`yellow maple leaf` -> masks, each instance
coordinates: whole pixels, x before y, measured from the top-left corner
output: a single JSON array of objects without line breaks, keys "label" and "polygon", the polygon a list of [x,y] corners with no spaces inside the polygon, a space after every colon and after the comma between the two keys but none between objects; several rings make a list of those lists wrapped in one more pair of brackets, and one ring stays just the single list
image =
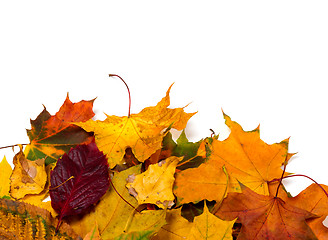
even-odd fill
[{"label": "yellow maple leaf", "polygon": [[4,157],[0,164],[0,197],[6,196],[10,196],[9,192],[10,188],[10,176],[12,172],[12,170],[10,164],[7,162],[6,157]]},{"label": "yellow maple leaf", "polygon": [[172,190],[175,178],[174,177],[175,170],[178,163],[184,157],[178,157],[172,156],[162,161],[157,164],[150,165],[148,169],[144,173],[137,175],[130,175],[128,179],[129,183],[125,186],[129,189],[130,194],[134,195],[138,201],[138,204],[151,203],[156,205],[161,208],[169,208],[173,206],[175,197],[174,196]]},{"label": "yellow maple leaf", "polygon": [[11,182],[10,193],[12,197],[16,199],[22,199],[25,195],[30,194],[37,194],[41,193],[44,189],[47,181],[47,172],[46,174],[44,159],[40,159],[35,161],[31,161],[26,159],[24,154],[21,149],[19,153],[14,156],[13,162],[15,166],[10,178]]},{"label": "yellow maple leaf", "polygon": [[163,132],[166,128],[171,127],[178,130],[184,129],[188,120],[196,113],[185,113],[183,108],[178,108],[172,109],[168,108],[170,101],[169,93],[172,86],[167,90],[166,95],[156,106],[144,108],[140,113],[122,117],[106,115],[108,117],[103,121],[98,121],[89,120],[85,122],[74,123],[89,132],[94,132],[96,143],[99,149],[104,152],[107,156],[110,168],[114,168],[116,164],[122,163],[122,161],[126,148],[130,147],[134,155],[140,162],[144,162],[148,158],[157,150],[161,148],[162,141],[164,136]]},{"label": "yellow maple leaf", "polygon": [[225,221],[220,219],[214,215],[210,213],[207,207],[206,202],[205,204],[203,213],[200,215],[195,217],[193,224],[193,226],[190,231],[190,233],[187,239],[190,240],[199,240],[204,239],[209,240],[214,239],[231,240],[233,239],[232,234],[232,228],[236,219],[231,221]]},{"label": "yellow maple leaf", "polygon": [[188,221],[188,220],[181,216],[181,208],[176,209],[168,210],[167,209],[166,216],[166,220],[167,224],[162,227],[159,231],[152,239],[153,240],[159,240],[163,239],[168,240],[177,240],[186,239],[189,234],[191,229],[193,225],[193,223]]}]

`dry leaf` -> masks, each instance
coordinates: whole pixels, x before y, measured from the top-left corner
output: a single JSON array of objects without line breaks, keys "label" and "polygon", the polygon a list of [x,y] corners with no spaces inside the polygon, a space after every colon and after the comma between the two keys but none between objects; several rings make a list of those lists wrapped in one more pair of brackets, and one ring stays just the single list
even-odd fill
[{"label": "dry leaf", "polygon": [[175,198],[173,194],[172,189],[174,181],[174,175],[176,167],[178,162],[183,159],[173,156],[162,161],[157,164],[150,165],[148,169],[144,173],[137,175],[133,175],[129,176],[128,180],[128,184],[126,186],[129,190],[130,194],[134,195],[138,201],[139,205],[146,203],[151,203],[156,205],[161,208],[170,208],[173,206]]},{"label": "dry leaf", "polygon": [[15,166],[10,178],[11,182],[11,186],[10,193],[12,197],[16,199],[22,199],[25,195],[30,194],[37,194],[41,193],[44,189],[47,181],[47,174],[45,168],[45,164],[44,159],[39,159],[35,161],[31,161],[26,159],[24,154],[21,148],[20,152],[15,155],[13,160],[14,166]]}]

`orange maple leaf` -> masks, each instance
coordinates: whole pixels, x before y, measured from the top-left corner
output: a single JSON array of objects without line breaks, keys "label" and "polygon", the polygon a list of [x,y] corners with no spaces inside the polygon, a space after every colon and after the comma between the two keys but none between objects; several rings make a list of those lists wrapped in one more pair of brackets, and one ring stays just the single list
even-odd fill
[{"label": "orange maple leaf", "polygon": [[[326,218],[328,214],[328,198],[325,192],[316,184],[312,184],[296,196],[288,199],[288,203],[292,205],[306,210],[320,217],[311,219],[310,218],[307,222],[312,230],[320,240],[328,240],[328,228],[323,225],[323,222]],[[326,193],[328,190],[328,186],[324,185],[320,185],[325,189]]]},{"label": "orange maple leaf", "polygon": [[288,139],[281,142],[270,145],[260,139],[259,127],[252,131],[245,132],[239,124],[231,120],[225,113],[224,117],[228,126],[231,130],[229,137],[225,140],[221,141],[214,139],[212,145],[212,152],[209,161],[214,161],[218,168],[225,166],[233,184],[238,184],[238,181],[250,188],[257,193],[269,195],[267,182],[273,179],[281,177],[282,171],[281,167],[288,157]]},{"label": "orange maple leaf", "polygon": [[284,201],[278,197],[261,195],[254,192],[245,186],[241,185],[242,193],[228,193],[228,195],[223,201],[219,209],[215,214],[222,219],[227,220],[232,220],[238,217],[240,222],[242,223],[242,227],[237,239],[238,240],[244,240],[252,239],[256,240],[265,239],[285,240],[287,239],[291,240],[295,239],[300,240],[313,240],[317,239],[309,226],[307,225],[306,220],[317,216],[305,210],[296,207]]},{"label": "orange maple leaf", "polygon": [[68,96],[58,112],[52,117],[46,109],[45,107],[35,120],[31,120],[32,129],[26,131],[30,140],[30,144],[26,146],[25,153],[27,159],[32,160],[46,158],[46,164],[54,162],[66,152],[68,152],[71,148],[83,143],[89,143],[93,138],[92,134],[88,133],[81,128],[72,124],[74,122],[86,121],[95,116],[92,109],[94,100],[88,101],[81,101],[77,103],[72,103]]},{"label": "orange maple leaf", "polygon": [[157,150],[161,148],[162,142],[164,136],[163,132],[166,128],[171,127],[181,131],[186,126],[187,122],[195,113],[185,113],[183,108],[168,109],[170,102],[169,93],[172,86],[167,90],[166,95],[156,106],[144,108],[140,113],[122,117],[107,115],[107,118],[103,121],[96,121],[90,120],[83,123],[74,123],[89,132],[94,132],[96,143],[99,149],[104,152],[107,156],[110,167],[111,168],[115,167],[115,165],[121,163],[126,150],[129,146],[138,161],[143,162],[153,154]]}]

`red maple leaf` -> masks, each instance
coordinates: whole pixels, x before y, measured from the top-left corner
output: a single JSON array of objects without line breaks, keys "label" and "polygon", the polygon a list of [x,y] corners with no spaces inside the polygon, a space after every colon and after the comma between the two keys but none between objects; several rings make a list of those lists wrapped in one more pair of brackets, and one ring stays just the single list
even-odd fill
[{"label": "red maple leaf", "polygon": [[270,239],[283,240],[287,239],[292,240],[298,240],[302,239],[313,240],[317,239],[306,222],[307,219],[316,217],[317,216],[305,210],[296,207],[284,201],[278,197],[261,195],[254,192],[245,186],[242,186],[242,193],[228,193],[228,195],[223,201],[219,209],[215,214],[220,218],[226,220],[231,220],[238,218],[242,225],[240,233],[237,240],[248,239],[260,240],[261,239]]}]

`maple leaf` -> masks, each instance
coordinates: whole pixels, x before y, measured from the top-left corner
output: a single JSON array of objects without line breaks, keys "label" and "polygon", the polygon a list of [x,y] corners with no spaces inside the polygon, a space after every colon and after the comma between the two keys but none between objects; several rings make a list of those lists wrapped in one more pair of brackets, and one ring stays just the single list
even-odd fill
[{"label": "maple leaf", "polygon": [[155,204],[161,208],[170,208],[173,206],[175,198],[173,194],[172,189],[174,181],[174,176],[176,166],[182,158],[172,156],[162,161],[157,164],[150,165],[148,169],[144,173],[137,175],[133,175],[129,176],[128,180],[128,184],[126,186],[131,194],[135,196],[139,204],[150,203]]},{"label": "maple leaf", "polygon": [[71,215],[81,214],[89,207],[95,203],[105,194],[109,187],[109,180],[108,165],[106,157],[98,149],[95,143],[93,142],[87,145],[80,145],[70,150],[68,154],[64,154],[58,161],[56,166],[51,173],[51,181],[50,194],[52,207],[59,213],[59,224],[63,217]]},{"label": "maple leaf", "polygon": [[181,216],[181,208],[176,209],[168,210],[167,209],[166,220],[167,224],[162,227],[159,231],[152,239],[153,240],[159,240],[163,239],[170,240],[177,240],[186,239],[189,234],[193,224]]},{"label": "maple leaf", "polygon": [[231,120],[230,117],[224,114],[227,126],[232,130],[227,140],[221,141],[214,139],[212,145],[212,152],[210,158],[209,156],[210,161],[214,161],[217,166],[221,167],[225,166],[231,178],[232,184],[238,184],[238,181],[242,183],[256,192],[262,194],[269,195],[267,182],[273,179],[281,177],[282,171],[281,167],[285,161],[288,154],[288,139],[281,142],[269,145],[260,139],[259,128],[249,132],[245,132],[239,124]]},{"label": "maple leaf", "polygon": [[231,221],[226,221],[222,220],[210,213],[208,209],[206,204],[205,203],[203,213],[199,216],[195,217],[192,228],[191,229],[187,239],[190,240],[199,240],[204,239],[209,240],[213,239],[232,240],[232,228],[236,219],[235,219]]},{"label": "maple leaf", "polygon": [[10,177],[11,184],[10,189],[10,193],[12,197],[16,199],[22,199],[25,195],[30,194],[38,194],[44,190],[47,180],[47,172],[46,174],[44,159],[40,159],[33,161],[27,160],[21,148],[19,152],[15,155],[13,160],[14,168]]},{"label": "maple leaf", "polygon": [[182,108],[169,109],[170,101],[169,94],[172,84],[167,91],[166,95],[156,106],[144,108],[140,113],[131,115],[126,117],[122,117],[106,115],[108,117],[103,121],[96,121],[90,120],[83,123],[74,123],[89,132],[94,132],[95,136],[96,142],[100,150],[106,154],[111,168],[115,167],[115,165],[121,163],[127,147],[131,148],[134,155],[140,162],[144,162],[148,158],[157,150],[161,148],[162,141],[164,136],[163,130],[169,127],[179,130],[181,130],[186,127],[187,121],[196,113],[185,113]]},{"label": "maple leaf", "polygon": [[231,183],[231,179],[226,171],[221,167],[213,160],[209,160],[195,168],[187,169],[176,173],[176,178],[173,189],[174,194],[177,198],[177,206],[187,203],[191,202],[196,203],[205,199],[211,201],[215,200],[215,201],[219,202],[225,197],[226,193],[232,191],[236,192],[240,191],[239,184]]},{"label": "maple leaf", "polygon": [[54,240],[65,239],[69,240],[78,239],[78,235],[74,232],[70,226],[64,223],[60,227],[55,234],[55,227],[58,221],[54,218],[51,215],[47,210],[22,202],[5,199],[0,199],[0,239],[14,239],[18,240],[33,239],[52,239]]},{"label": "maple leaf", "polygon": [[26,131],[31,143],[25,147],[25,152],[27,159],[32,160],[46,158],[46,164],[58,161],[56,160],[71,149],[71,148],[83,143],[87,144],[91,142],[93,138],[92,134],[88,133],[78,126],[71,124],[75,122],[87,121],[94,116],[92,109],[94,100],[88,101],[81,101],[77,103],[72,103],[68,96],[58,112],[52,117],[45,107],[35,120],[31,120],[32,129]]},{"label": "maple leaf", "polygon": [[[288,198],[288,203],[296,207],[298,207],[310,212],[320,217],[307,220],[308,224],[319,240],[328,240],[328,228],[323,225],[323,222],[326,218],[328,214],[328,198],[325,192],[316,184],[312,184],[305,189],[296,196],[292,198]],[[328,186],[324,185],[320,185],[325,189],[326,193],[328,190]]]},{"label": "maple leaf", "polygon": [[10,197],[9,190],[10,192],[10,177],[12,173],[12,170],[10,165],[7,161],[5,156],[2,161],[0,163],[0,198],[5,197]]},{"label": "maple leaf", "polygon": [[289,204],[278,197],[257,194],[245,186],[242,185],[242,193],[228,193],[228,195],[223,201],[219,209],[215,214],[222,219],[227,220],[232,220],[238,217],[239,221],[242,223],[242,227],[237,239],[238,240],[247,239],[282,239],[280,240],[291,239],[300,240],[302,239],[313,240],[317,239],[313,232],[307,224],[306,220],[317,216],[305,210],[301,209]]}]

